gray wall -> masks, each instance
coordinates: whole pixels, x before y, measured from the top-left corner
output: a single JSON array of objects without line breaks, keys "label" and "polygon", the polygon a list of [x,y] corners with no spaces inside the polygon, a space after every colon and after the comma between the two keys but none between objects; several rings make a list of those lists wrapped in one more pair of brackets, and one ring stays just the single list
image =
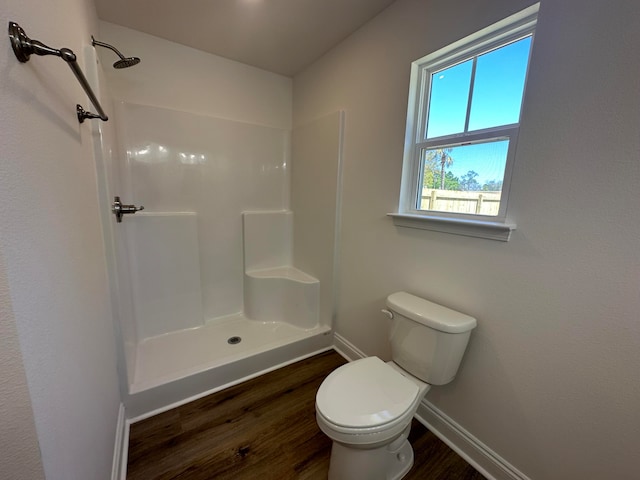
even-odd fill
[{"label": "gray wall", "polygon": [[572,0],[542,2],[524,108],[508,214],[519,226],[508,243],[395,227],[385,214],[397,208],[401,172],[410,62],[532,4],[524,0],[399,0],[294,79],[294,127],[338,109],[346,110],[340,282],[337,332],[366,353],[389,359],[386,318],[378,312],[388,294],[403,289],[479,318],[460,374],[451,385],[431,389],[427,400],[532,479],[637,478],[640,390],[637,374],[640,364],[639,280],[640,264],[640,160],[640,90],[638,86],[640,30],[640,3],[632,1]]},{"label": "gray wall", "polygon": [[[80,125],[75,116],[75,103],[90,107],[86,96],[68,68],[60,58],[35,56],[26,64],[20,64],[13,54],[5,34],[0,54],[0,245],[1,376],[0,401],[2,447],[0,476],[17,480],[40,478],[43,472],[49,480],[97,480],[110,478],[117,417],[120,403],[116,367],[116,353],[105,269],[104,251],[98,212],[95,169],[89,123]],[[28,35],[56,48],[67,47],[75,51],[83,68],[83,49],[89,47],[97,23],[93,4],[88,0],[60,0],[52,3],[30,0],[8,0],[0,3],[0,18],[20,23]],[[5,451],[5,440],[12,447]]]}]

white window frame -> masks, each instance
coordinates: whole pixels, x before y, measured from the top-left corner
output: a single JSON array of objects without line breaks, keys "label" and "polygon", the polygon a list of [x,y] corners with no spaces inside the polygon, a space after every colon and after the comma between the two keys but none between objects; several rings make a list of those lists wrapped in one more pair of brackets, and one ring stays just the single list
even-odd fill
[{"label": "white window frame", "polygon": [[[520,123],[426,139],[426,127],[432,73],[440,71],[527,36],[533,37],[537,20],[539,3],[528,8],[412,63],[407,119],[402,179],[398,212],[390,214],[396,225],[498,240],[508,241],[516,225],[507,220],[508,198]],[[475,215],[450,212],[427,211],[418,209],[418,195],[422,193],[421,160],[423,150],[483,142],[498,139],[509,139],[509,143],[498,216]],[[528,67],[525,78],[525,90],[528,73]]]}]

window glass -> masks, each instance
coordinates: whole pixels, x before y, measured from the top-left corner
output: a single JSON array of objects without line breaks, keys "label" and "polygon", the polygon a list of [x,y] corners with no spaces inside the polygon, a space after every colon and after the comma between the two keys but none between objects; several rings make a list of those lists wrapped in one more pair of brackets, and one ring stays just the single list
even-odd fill
[{"label": "window glass", "polygon": [[520,112],[531,43],[530,36],[477,57],[476,71],[474,81],[472,102],[469,123],[469,131],[519,123]]},{"label": "window glass", "polygon": [[432,74],[429,103],[429,112],[427,122],[427,131],[426,138],[433,138],[463,132],[465,127],[473,60],[470,60]]},{"label": "window glass", "polygon": [[422,210],[496,216],[499,212],[503,179],[506,164],[509,142],[507,138],[480,143],[440,148],[423,149],[421,157],[421,181],[417,209]]}]

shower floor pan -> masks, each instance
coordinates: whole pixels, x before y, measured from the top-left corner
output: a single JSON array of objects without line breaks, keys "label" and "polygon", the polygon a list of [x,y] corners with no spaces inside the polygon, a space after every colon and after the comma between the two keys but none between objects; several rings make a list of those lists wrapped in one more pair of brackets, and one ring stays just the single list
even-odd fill
[{"label": "shower floor pan", "polygon": [[283,322],[260,322],[248,319],[241,314],[209,321],[203,326],[162,335],[146,339],[138,345],[137,350],[134,380],[130,387],[126,404],[128,419],[139,419],[193,399],[222,389],[331,347],[332,339],[330,328],[325,326],[308,329],[302,329]]}]

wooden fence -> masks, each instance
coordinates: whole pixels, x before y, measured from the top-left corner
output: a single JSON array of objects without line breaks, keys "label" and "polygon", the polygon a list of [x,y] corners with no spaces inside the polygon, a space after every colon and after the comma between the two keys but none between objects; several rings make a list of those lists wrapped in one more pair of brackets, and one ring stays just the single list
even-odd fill
[{"label": "wooden fence", "polygon": [[420,210],[429,210],[494,216],[498,214],[501,192],[473,191],[458,191],[431,189],[425,188],[422,193]]}]

